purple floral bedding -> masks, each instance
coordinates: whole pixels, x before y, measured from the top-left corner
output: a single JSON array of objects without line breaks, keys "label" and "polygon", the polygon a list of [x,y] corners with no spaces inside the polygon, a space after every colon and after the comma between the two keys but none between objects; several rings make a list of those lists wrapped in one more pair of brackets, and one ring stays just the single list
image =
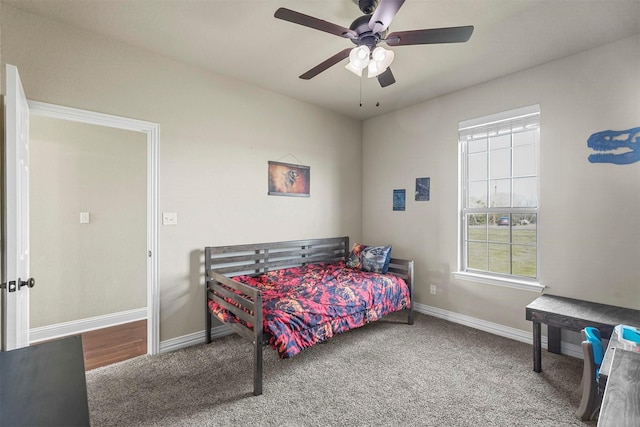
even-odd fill
[{"label": "purple floral bedding", "polygon": [[[394,275],[368,272],[346,267],[344,262],[315,264],[273,271],[257,276],[237,276],[232,279],[260,289],[263,301],[263,322],[264,332],[268,334],[270,344],[278,353],[281,358],[296,356],[303,349],[330,338],[336,334],[365,325],[393,312],[410,308],[410,295],[408,287],[403,279]],[[238,318],[211,300],[207,302],[211,311],[223,322],[239,322]]]}]

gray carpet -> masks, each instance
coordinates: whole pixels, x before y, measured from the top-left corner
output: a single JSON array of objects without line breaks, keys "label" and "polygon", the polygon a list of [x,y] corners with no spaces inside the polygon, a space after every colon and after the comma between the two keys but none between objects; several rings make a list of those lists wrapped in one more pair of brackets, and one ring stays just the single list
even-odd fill
[{"label": "gray carpet", "polygon": [[532,372],[532,346],[418,313],[413,327],[406,324],[406,315],[395,314],[387,318],[335,337],[327,343],[317,345],[290,359],[280,360],[272,349],[266,347],[264,359],[264,395],[252,396],[252,350],[250,345],[235,334],[221,338],[208,345],[200,345],[156,356],[144,356],[87,372],[90,413],[93,426],[378,426],[595,426],[595,422],[582,423],[574,415],[580,400],[579,388],[583,361],[543,351],[541,375]]}]

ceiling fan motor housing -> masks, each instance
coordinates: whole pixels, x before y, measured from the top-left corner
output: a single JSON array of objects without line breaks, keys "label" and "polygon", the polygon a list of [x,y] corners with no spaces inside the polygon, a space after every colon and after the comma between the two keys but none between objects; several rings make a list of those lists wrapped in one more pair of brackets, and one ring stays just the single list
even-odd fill
[{"label": "ceiling fan motor housing", "polygon": [[378,0],[353,0],[358,6],[361,11],[366,14],[372,14],[376,7],[378,3]]},{"label": "ceiling fan motor housing", "polygon": [[380,33],[373,33],[369,25],[371,17],[370,15],[364,15],[354,20],[349,29],[355,31],[359,36],[350,40],[358,46],[364,45],[369,47],[371,51],[376,47],[379,41],[384,38],[386,34],[386,30]]}]

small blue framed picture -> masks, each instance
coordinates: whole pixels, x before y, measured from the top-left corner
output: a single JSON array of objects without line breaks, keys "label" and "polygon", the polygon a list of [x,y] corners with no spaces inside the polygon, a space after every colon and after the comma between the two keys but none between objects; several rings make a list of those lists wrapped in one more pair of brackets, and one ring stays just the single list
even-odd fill
[{"label": "small blue framed picture", "polygon": [[406,190],[404,189],[396,189],[394,190],[393,191],[393,210],[396,211],[405,211]]},{"label": "small blue framed picture", "polygon": [[417,201],[430,201],[430,180],[429,176],[424,178],[416,178],[416,182],[415,199]]}]

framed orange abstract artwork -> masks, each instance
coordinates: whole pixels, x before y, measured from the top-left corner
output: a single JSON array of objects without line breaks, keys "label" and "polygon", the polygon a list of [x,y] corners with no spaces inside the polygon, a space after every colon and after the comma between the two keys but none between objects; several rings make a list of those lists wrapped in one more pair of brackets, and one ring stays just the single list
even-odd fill
[{"label": "framed orange abstract artwork", "polygon": [[281,196],[310,197],[310,167],[308,166],[290,164],[272,161],[268,161],[268,194]]}]

